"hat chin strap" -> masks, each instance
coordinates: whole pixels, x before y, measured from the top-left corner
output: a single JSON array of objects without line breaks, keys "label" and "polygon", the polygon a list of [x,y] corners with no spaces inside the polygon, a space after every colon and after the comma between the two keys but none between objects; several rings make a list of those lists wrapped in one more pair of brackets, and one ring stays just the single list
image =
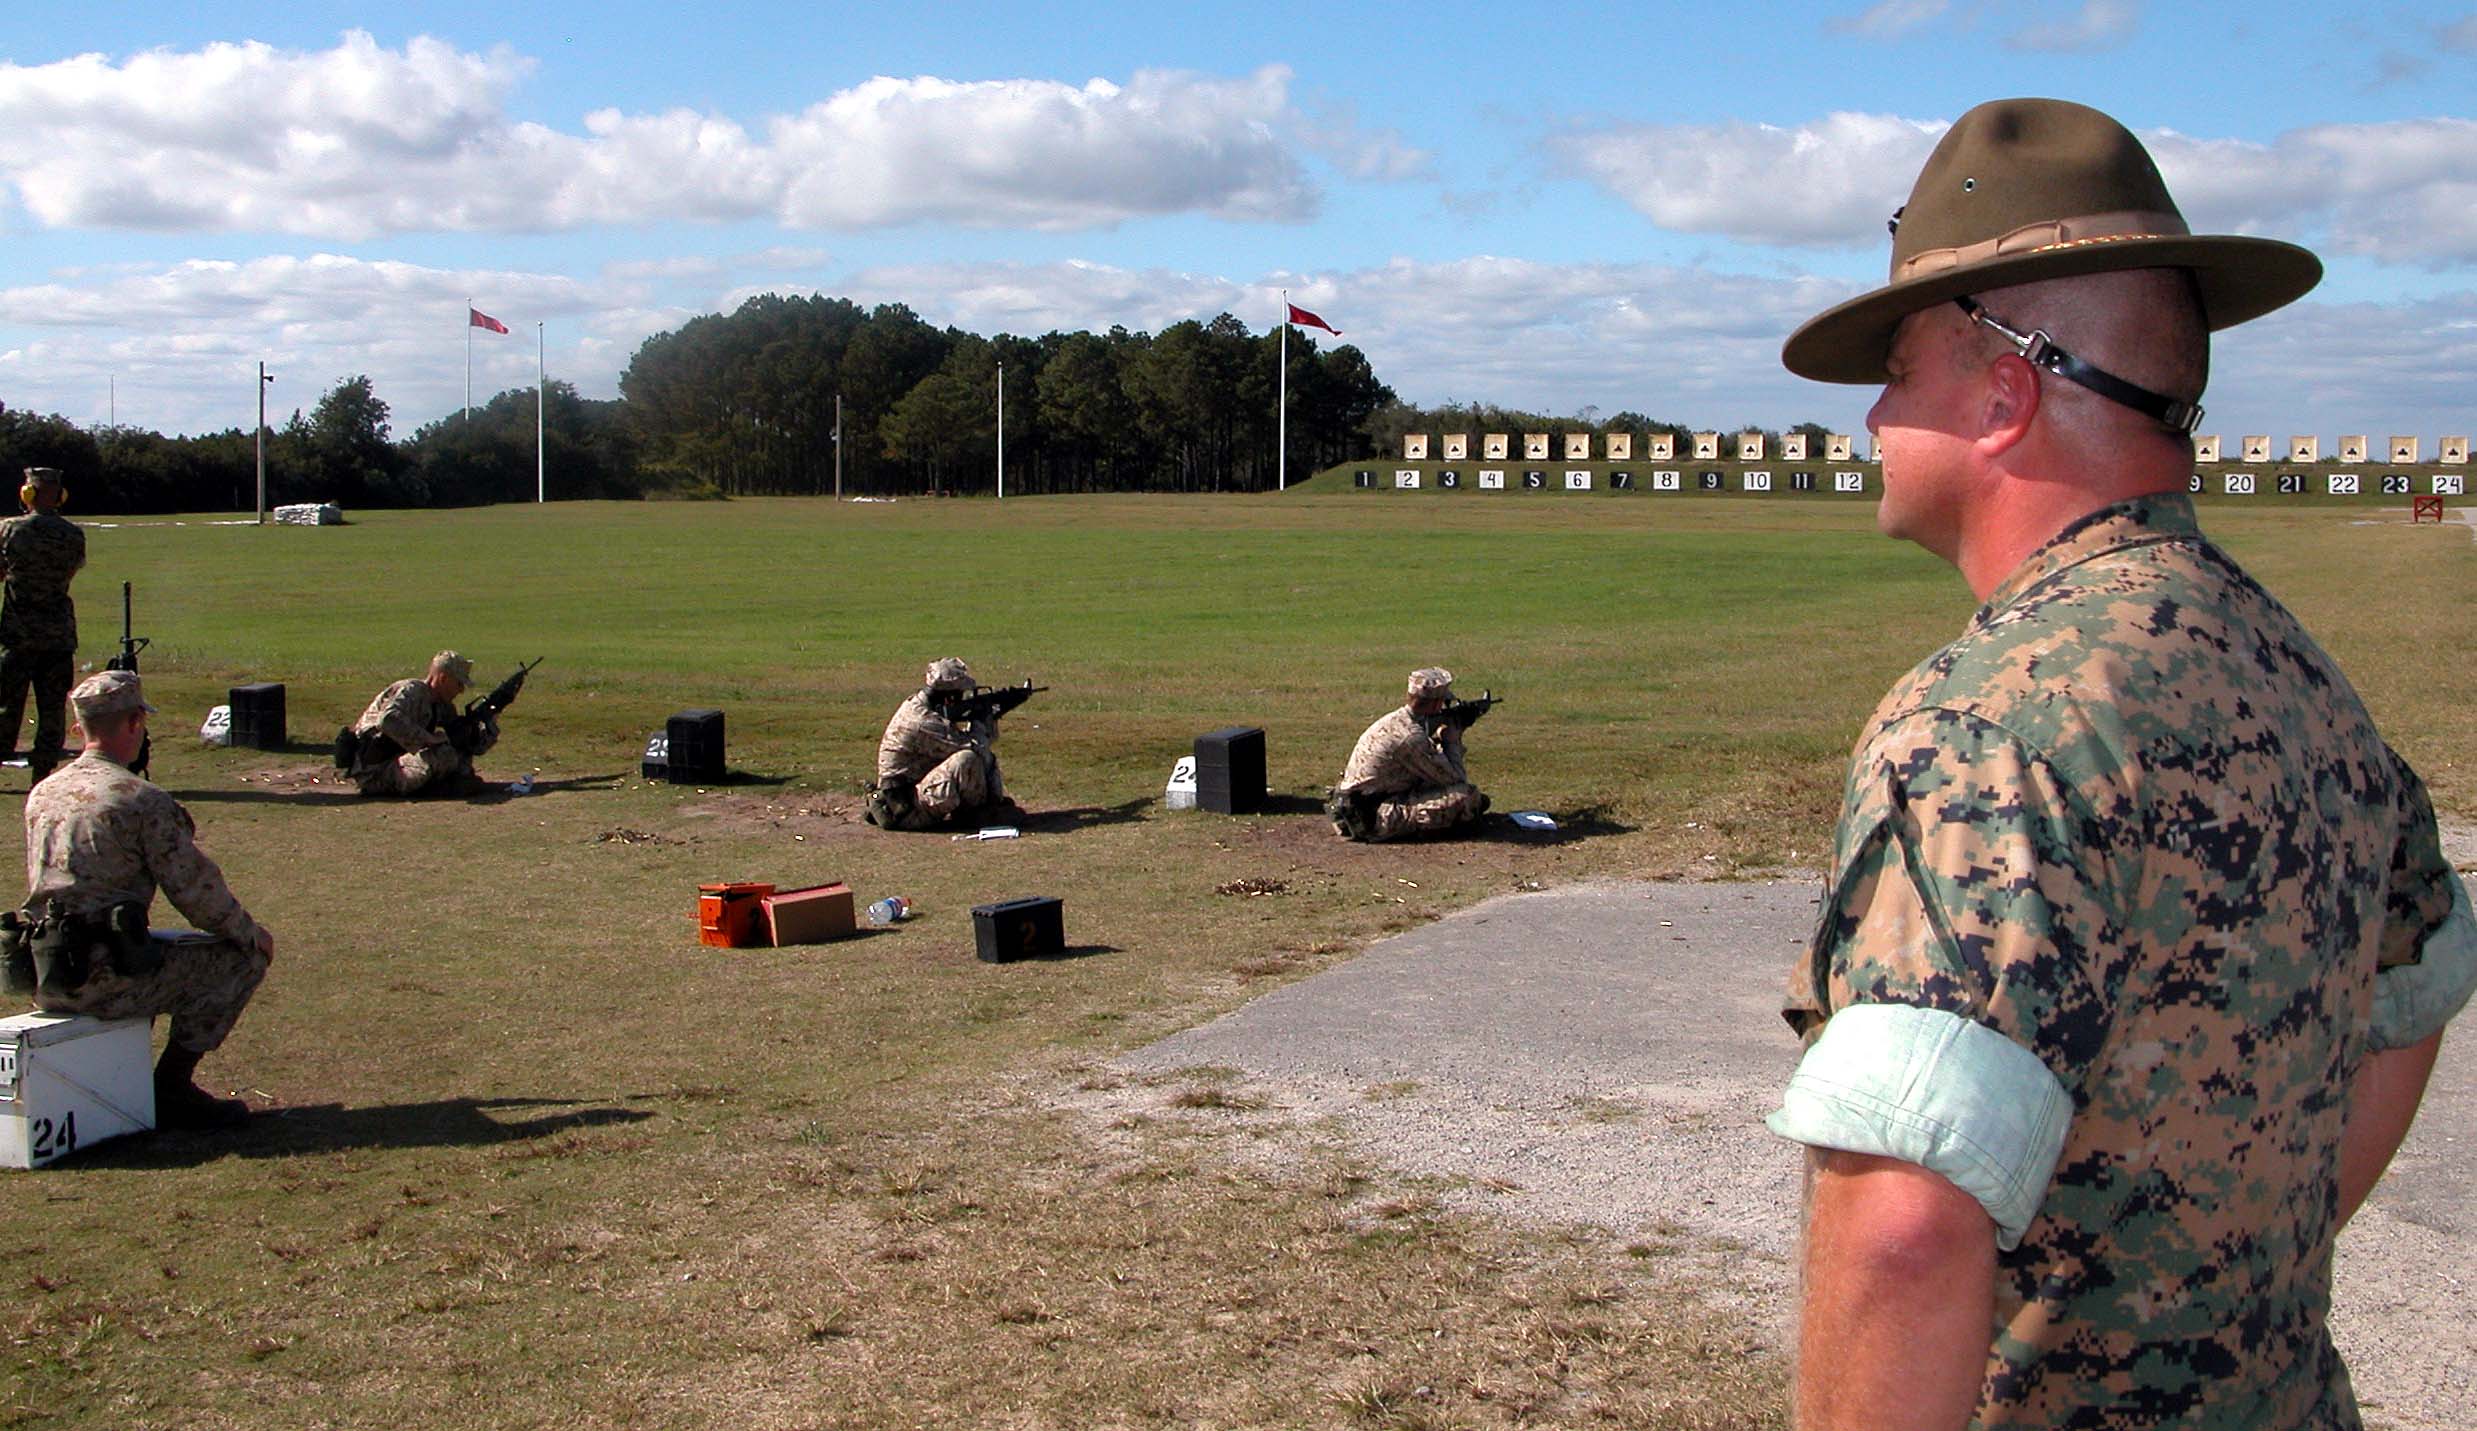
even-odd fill
[{"label": "hat chin strap", "polygon": [[2016,351],[2034,367],[2063,377],[2107,399],[2147,416],[2171,432],[2190,437],[2203,416],[2200,404],[2173,399],[2120,378],[2082,360],[2054,344],[2043,329],[2023,334],[1989,313],[1973,299],[1963,295],[1953,300],[1974,323],[1992,330],[2015,347]]}]

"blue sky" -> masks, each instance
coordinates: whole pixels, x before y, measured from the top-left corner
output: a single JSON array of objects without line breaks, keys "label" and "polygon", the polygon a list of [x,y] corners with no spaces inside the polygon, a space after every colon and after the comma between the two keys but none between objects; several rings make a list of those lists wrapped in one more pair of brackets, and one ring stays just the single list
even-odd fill
[{"label": "blue sky", "polygon": [[767,290],[908,302],[932,322],[984,332],[1161,325],[1228,310],[1258,329],[1276,321],[1280,289],[1332,321],[1410,401],[1485,400],[1564,413],[1624,409],[1709,427],[1811,420],[1854,431],[1870,395],[1787,378],[1776,351],[1798,319],[1881,279],[1888,216],[1944,124],[1983,98],[2047,93],[2107,108],[2145,135],[2196,228],[2291,237],[2322,252],[2330,273],[2313,298],[2221,341],[2204,432],[2465,434],[2477,355],[2477,8],[2397,4],[2360,14],[2112,0],[1932,0],[1694,7],[1506,6],[771,5],[296,6],[241,20],[202,6],[16,3],[0,26],[0,404],[182,432],[248,425],[258,360],[277,374],[270,412],[307,405],[342,376],[369,373],[404,434],[462,401],[468,297],[516,331],[476,337],[476,396],[532,381],[538,321],[551,374],[605,397],[644,337]]}]

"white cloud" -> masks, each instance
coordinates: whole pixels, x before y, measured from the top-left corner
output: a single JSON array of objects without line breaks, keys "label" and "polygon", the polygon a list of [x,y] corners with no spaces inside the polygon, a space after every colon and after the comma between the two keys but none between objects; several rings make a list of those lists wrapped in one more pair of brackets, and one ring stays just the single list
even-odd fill
[{"label": "white cloud", "polygon": [[1885,222],[1904,196],[1947,123],[1842,111],[1794,128],[1740,122],[1716,125],[1636,125],[1567,134],[1547,141],[1551,153],[1566,169],[1603,187],[1664,228],[1761,243],[1812,246],[1851,246],[1882,239]]},{"label": "white cloud", "polygon": [[1941,17],[1949,9],[1948,0],[1880,0],[1855,17],[1836,18],[1827,23],[1831,30],[1871,39],[1890,39],[1908,34]]},{"label": "white cloud", "polygon": [[[1634,125],[1567,134],[1547,141],[1552,157],[1568,171],[1606,190],[1663,228],[1763,244],[1874,249],[1886,244],[1885,219],[1902,202],[1947,122],[1839,112],[1803,125]],[[2477,203],[2477,119],[2431,118],[2297,128],[2268,141],[2200,138],[2162,129],[2141,136],[2196,231],[2267,234],[2384,263],[2443,269],[2477,262],[2477,227],[2467,222]]]},{"label": "white cloud", "polygon": [[2132,37],[2138,21],[2138,6],[2131,0],[2084,0],[2079,11],[2060,20],[2030,25],[2006,37],[2004,44],[2011,50],[2033,52],[2089,52],[2116,48]]},{"label": "white cloud", "polygon": [[2362,124],[2324,125],[2289,131],[2266,144],[2239,140],[2198,140],[2166,130],[2143,137],[2195,229],[2269,234],[2386,263],[2441,269],[2477,262],[2477,232],[2467,221],[2477,197],[2477,120],[2430,118]]},{"label": "white cloud", "polygon": [[[1258,332],[1279,318],[1280,290],[1337,325],[1406,400],[1481,401],[1569,414],[1587,406],[1707,425],[1812,421],[1856,431],[1872,390],[1803,383],[1780,369],[1778,347],[1794,325],[1862,285],[1639,263],[1545,263],[1490,255],[1438,262],[1399,260],[1356,270],[1235,276],[1077,262],[881,266],[822,281],[706,287],[703,269],[683,281],[641,270],[591,276],[450,269],[317,255],[180,265],[0,290],[0,331],[27,337],[0,351],[0,388],[12,406],[103,422],[107,380],[117,380],[120,419],[170,433],[248,425],[257,360],[277,373],[270,413],[306,409],[338,379],[367,372],[394,410],[398,435],[454,410],[462,398],[466,297],[519,330],[513,337],[474,334],[476,397],[530,384],[536,371],[527,326],[546,319],[550,374],[605,398],[644,338],[765,291],[842,294],[864,304],[906,302],[931,323],[981,333],[1160,328],[1229,311]],[[2477,291],[2394,306],[2301,304],[2220,340],[2206,426],[2219,432],[2466,432],[2466,373],[2477,369]]]},{"label": "white cloud", "polygon": [[253,421],[255,364],[263,359],[279,379],[268,400],[271,417],[310,406],[339,379],[366,372],[395,411],[397,436],[457,406],[463,398],[467,298],[518,330],[512,335],[473,334],[476,398],[534,381],[536,354],[527,329],[537,320],[550,323],[553,374],[608,393],[612,371],[580,376],[562,361],[561,348],[585,339],[623,344],[630,355],[644,336],[692,317],[694,309],[658,306],[642,283],[501,270],[453,270],[328,254],[265,257],[242,262],[190,261],[146,272],[0,288],[0,328],[31,335],[0,353],[0,386],[12,406],[60,412],[83,425],[102,422],[107,377],[117,388],[117,416],[132,425],[168,432],[216,430]]},{"label": "white cloud", "polygon": [[[425,37],[394,51],[355,31],[325,52],[284,51],[256,42],[146,52],[119,62],[95,53],[37,67],[0,63],[0,180],[44,226],[271,232],[354,239],[401,231],[552,231],[600,224],[769,219],[790,227],[852,230],[928,221],[980,227],[1093,228],[1151,214],[1196,213],[1243,220],[1295,220],[1312,214],[1317,197],[1281,132],[1296,125],[1286,69],[1272,65],[1238,78],[1143,70],[1124,83],[876,78],[749,130],[730,118],[680,109],[644,114],[595,110],[575,133],[509,118],[505,100],[533,65],[503,47],[477,56]],[[1399,167],[1416,153],[1383,135],[1359,138],[1345,167]]]}]

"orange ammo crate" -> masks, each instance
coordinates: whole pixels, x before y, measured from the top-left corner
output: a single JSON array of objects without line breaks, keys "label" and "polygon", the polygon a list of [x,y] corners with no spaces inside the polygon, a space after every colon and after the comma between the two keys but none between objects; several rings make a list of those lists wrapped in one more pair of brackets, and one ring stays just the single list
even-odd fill
[{"label": "orange ammo crate", "polygon": [[698,904],[700,942],[704,945],[729,948],[761,947],[768,942],[769,933],[764,917],[764,901],[776,888],[770,883],[726,882],[701,884]]}]

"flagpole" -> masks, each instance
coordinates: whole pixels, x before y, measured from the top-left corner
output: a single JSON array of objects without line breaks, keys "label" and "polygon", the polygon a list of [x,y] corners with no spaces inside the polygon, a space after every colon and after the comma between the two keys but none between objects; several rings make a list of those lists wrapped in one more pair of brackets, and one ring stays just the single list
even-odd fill
[{"label": "flagpole", "polygon": [[536,436],[537,458],[537,505],[546,501],[546,473],[544,447],[544,411],[546,400],[546,362],[544,346],[544,324],[537,319],[537,425]]},{"label": "flagpole", "polygon": [[996,497],[1002,502],[1004,495],[1004,370],[1003,363],[999,362],[996,367],[997,439]]},{"label": "flagpole", "polygon": [[1288,310],[1287,290],[1283,290],[1284,311],[1282,323],[1279,368],[1277,410],[1277,490],[1286,492],[1286,459],[1287,455],[1286,432],[1287,401],[1286,394],[1287,364],[1287,336],[1290,329]]},{"label": "flagpole", "polygon": [[472,359],[472,340],[474,301],[468,297],[468,321],[465,327],[467,346],[463,409],[460,420],[469,422],[471,391]]}]

